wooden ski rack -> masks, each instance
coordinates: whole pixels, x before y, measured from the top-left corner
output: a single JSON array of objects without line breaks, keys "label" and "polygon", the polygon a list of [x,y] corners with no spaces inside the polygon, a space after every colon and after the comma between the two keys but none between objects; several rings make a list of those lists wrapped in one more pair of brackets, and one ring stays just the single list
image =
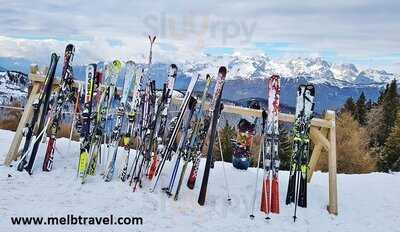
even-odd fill
[{"label": "wooden ski rack", "polygon": [[[330,214],[338,215],[337,188],[337,174],[336,141],[336,115],[334,111],[328,110],[323,118],[313,118],[311,122],[310,136],[312,141],[315,145],[309,163],[308,182],[310,182],[321,154],[322,149],[328,150],[329,183],[329,200],[327,208]],[[32,81],[32,86],[28,100],[13,139],[5,160],[4,164],[8,166],[14,160],[18,158],[18,152],[23,135],[22,132],[25,126],[32,116],[33,109],[32,104],[38,96],[44,81],[44,75],[40,74],[37,74],[37,68],[33,67],[28,77]],[[258,110],[230,105],[224,105],[223,112],[249,116],[261,117],[262,111]],[[279,116],[280,121],[289,123],[293,123],[296,117],[292,114],[280,113]],[[174,102],[178,103],[183,100],[179,98],[173,98]],[[59,86],[59,81],[55,80],[53,88]],[[77,80],[75,84],[80,83]]]}]

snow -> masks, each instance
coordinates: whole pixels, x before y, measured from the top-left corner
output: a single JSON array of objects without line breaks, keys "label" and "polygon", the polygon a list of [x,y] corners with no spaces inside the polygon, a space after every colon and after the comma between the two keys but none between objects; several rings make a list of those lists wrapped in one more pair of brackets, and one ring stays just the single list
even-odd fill
[{"label": "snow", "polygon": [[[309,197],[308,208],[298,210],[298,221],[294,224],[292,219],[293,207],[284,205],[285,192],[287,187],[288,172],[280,172],[280,193],[281,215],[271,215],[271,221],[266,221],[263,214],[258,211],[261,181],[259,177],[257,201],[254,221],[248,218],[251,199],[253,195],[256,169],[252,168],[247,171],[240,171],[233,168],[231,164],[225,163],[232,200],[230,206],[226,201],[226,188],[223,177],[222,162],[216,162],[216,167],[211,170],[206,205],[202,207],[196,203],[203,170],[201,168],[195,190],[189,190],[183,185],[178,202],[169,198],[157,190],[153,193],[148,192],[153,182],[145,181],[143,188],[135,192],[127,185],[116,178],[110,183],[104,183],[99,175],[89,178],[86,184],[82,185],[76,178],[76,168],[79,152],[79,143],[72,142],[69,148],[67,139],[58,139],[53,172],[45,173],[41,171],[44,147],[39,151],[33,175],[18,172],[13,168],[0,166],[0,231],[144,231],[227,231],[231,232],[242,231],[330,231],[353,232],[400,231],[400,173],[389,174],[375,173],[360,175],[338,175],[339,208],[339,216],[329,215],[326,209],[328,198],[328,174],[316,172],[308,189]],[[10,222],[10,216],[64,216],[68,214],[87,216],[107,216],[111,214],[118,216],[130,216],[143,217],[143,225],[130,225],[118,226],[114,225],[62,226],[13,226]],[[0,161],[2,164],[13,136],[13,132],[0,130]],[[158,187],[165,187],[169,178],[171,163],[167,163]],[[200,167],[204,166],[203,159]]]}]

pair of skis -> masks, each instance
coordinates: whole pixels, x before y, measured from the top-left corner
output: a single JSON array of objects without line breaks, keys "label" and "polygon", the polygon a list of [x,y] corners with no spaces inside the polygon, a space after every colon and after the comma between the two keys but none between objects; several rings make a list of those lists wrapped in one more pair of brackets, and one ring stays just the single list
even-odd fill
[{"label": "pair of skis", "polygon": [[[55,73],[59,57],[54,52],[51,56],[51,60],[45,79],[44,84],[41,90],[37,99],[32,103],[33,109],[33,115],[30,121],[24,130],[25,142],[21,152],[21,158],[17,166],[17,170],[20,171],[26,170],[30,174],[32,174],[32,170],[39,146],[44,134],[45,134],[50,121],[46,120],[49,110],[51,91],[52,93],[52,86],[54,81]],[[37,124],[36,137],[32,148],[31,145],[33,139],[34,133],[34,129]]]},{"label": "pair of skis", "polygon": [[167,86],[166,95],[162,95],[163,97],[163,101],[161,101],[161,112],[159,125],[157,130],[156,139],[156,143],[157,147],[155,148],[155,152],[150,169],[148,175],[150,181],[153,177],[155,173],[157,167],[158,157],[158,153],[162,151],[164,149],[165,135],[165,129],[167,125],[168,115],[168,111],[169,107],[172,97],[174,86],[178,70],[176,65],[175,64],[171,64],[166,85]]},{"label": "pair of skis", "polygon": [[135,78],[133,85],[132,95],[132,99],[130,105],[130,109],[127,114],[128,121],[127,128],[124,135],[122,136],[124,149],[126,151],[123,157],[123,165],[120,172],[120,178],[124,183],[129,177],[128,169],[130,154],[130,144],[133,137],[134,139],[136,117],[137,115],[137,110],[139,106],[140,102],[140,90],[142,82],[143,76],[143,71],[141,67],[136,67]]},{"label": "pair of skis", "polygon": [[[279,156],[279,122],[278,118],[279,116],[280,82],[280,76],[274,75],[268,79],[268,115],[266,111],[262,111],[262,134],[260,150],[257,167],[258,168],[260,164],[260,157],[262,154],[262,162],[264,171],[262,184],[260,210],[266,214],[266,219],[270,219],[269,216],[270,213],[279,213],[279,181],[278,174],[280,161]],[[253,199],[252,211],[249,218],[254,218],[253,214],[257,188],[255,188]],[[256,186],[258,182],[258,170],[257,168]]]},{"label": "pair of skis", "polygon": [[310,84],[306,85],[301,85],[298,87],[295,119],[293,130],[294,139],[293,152],[291,159],[288,187],[286,199],[286,204],[294,203],[295,207],[293,219],[296,221],[297,215],[297,206],[305,208],[307,205],[307,177],[309,157],[309,151],[310,141],[309,137],[310,125],[313,115],[315,90],[313,85]]}]

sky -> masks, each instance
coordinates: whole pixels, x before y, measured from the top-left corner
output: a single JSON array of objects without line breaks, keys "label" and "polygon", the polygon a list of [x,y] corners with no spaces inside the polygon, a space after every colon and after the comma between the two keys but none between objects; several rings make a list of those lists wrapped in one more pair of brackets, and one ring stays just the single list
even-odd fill
[{"label": "sky", "polygon": [[205,54],[218,55],[241,53],[250,55],[263,53],[275,59],[286,59],[300,57],[322,57],[330,62],[341,63],[353,63],[362,68],[375,68],[400,73],[400,0],[382,0],[294,1],[285,0],[273,1],[257,0],[251,1],[235,0],[215,1],[153,0],[149,1],[109,0],[88,1],[66,0],[61,1],[45,0],[0,0],[0,57],[21,57],[41,62],[48,61],[51,50],[61,54],[67,43],[73,43],[76,47],[76,62],[81,64],[103,60],[121,59],[125,60],[132,59],[138,62],[146,62],[149,47],[148,34],[157,36],[153,58],[155,62],[172,61],[177,62],[194,59]]}]

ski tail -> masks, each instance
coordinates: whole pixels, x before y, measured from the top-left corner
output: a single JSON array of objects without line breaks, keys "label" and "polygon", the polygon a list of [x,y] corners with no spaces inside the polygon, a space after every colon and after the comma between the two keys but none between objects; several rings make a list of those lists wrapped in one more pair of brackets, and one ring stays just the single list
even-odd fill
[{"label": "ski tail", "polygon": [[49,141],[48,142],[46,151],[45,155],[45,159],[43,163],[42,170],[45,171],[51,171],[52,169],[53,159],[54,155],[55,145],[56,140],[55,137],[50,137]]},{"label": "ski tail", "polygon": [[260,209],[260,210],[268,215],[271,211],[270,200],[270,179],[268,174],[265,179],[264,177],[262,188],[261,204]]},{"label": "ski tail", "polygon": [[271,212],[274,213],[279,214],[280,210],[279,209],[279,182],[277,177],[273,177],[272,179],[271,194]]},{"label": "ski tail", "polygon": [[156,152],[155,152],[152,158],[152,163],[151,163],[147,176],[148,174],[148,179],[151,180],[152,180],[152,179],[154,176],[155,172],[157,168],[158,159],[157,156]]},{"label": "ski tail", "polygon": [[[298,206],[301,207],[306,208],[307,206],[307,174],[304,175],[303,170],[300,176],[300,183],[298,201]],[[306,171],[305,173],[307,173]]]},{"label": "ski tail", "polygon": [[190,189],[194,189],[197,177],[199,167],[200,163],[200,157],[196,157],[193,162],[192,166],[187,183],[187,187]]},{"label": "ski tail", "polygon": [[294,203],[295,191],[296,172],[296,168],[294,167],[292,168],[291,166],[291,169],[289,177],[287,193],[286,198],[286,205],[288,205],[292,203]]}]

